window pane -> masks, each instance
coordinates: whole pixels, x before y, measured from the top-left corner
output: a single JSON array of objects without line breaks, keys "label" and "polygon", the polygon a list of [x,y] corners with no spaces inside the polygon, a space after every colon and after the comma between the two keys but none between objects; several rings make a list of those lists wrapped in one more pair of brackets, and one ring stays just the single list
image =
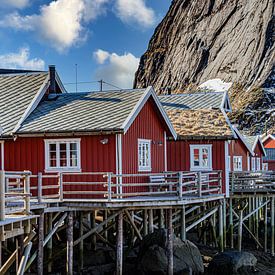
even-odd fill
[{"label": "window pane", "polygon": [[66,150],[67,144],[65,143],[60,143],[60,166],[62,167],[66,167],[67,165],[67,155]]},{"label": "window pane", "polygon": [[209,165],[209,155],[208,150],[207,148],[203,148],[202,151],[202,167],[208,167]]},{"label": "window pane", "polygon": [[199,149],[194,149],[194,166],[200,167],[198,166],[200,166],[199,159]]},{"label": "window pane", "polygon": [[71,151],[70,154],[70,166],[73,167],[77,167],[78,163],[77,165],[77,151]]},{"label": "window pane", "polygon": [[56,159],[57,154],[56,153],[56,144],[49,144],[49,163],[50,167],[55,167],[57,166]]}]

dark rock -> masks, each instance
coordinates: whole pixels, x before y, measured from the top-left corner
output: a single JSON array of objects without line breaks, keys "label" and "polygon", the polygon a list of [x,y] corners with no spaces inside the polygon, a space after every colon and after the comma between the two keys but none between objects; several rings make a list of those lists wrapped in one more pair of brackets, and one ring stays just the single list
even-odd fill
[{"label": "dark rock", "polygon": [[207,270],[207,274],[216,275],[221,275],[219,274],[228,275],[233,275],[238,274],[242,275],[247,274],[247,275],[252,273],[255,269],[255,268],[257,261],[256,257],[251,253],[247,252],[227,251],[229,252],[224,252],[217,255],[216,255],[210,263]]},{"label": "dark rock", "polygon": [[[137,261],[138,274],[167,274],[167,268],[168,264],[167,255],[167,230],[160,230],[148,235],[147,235],[141,243]],[[203,273],[204,269],[202,257],[198,249],[194,244],[189,241],[183,241],[173,236],[173,252],[174,270],[174,274],[189,274],[190,270],[192,270],[193,274],[198,274]]]}]

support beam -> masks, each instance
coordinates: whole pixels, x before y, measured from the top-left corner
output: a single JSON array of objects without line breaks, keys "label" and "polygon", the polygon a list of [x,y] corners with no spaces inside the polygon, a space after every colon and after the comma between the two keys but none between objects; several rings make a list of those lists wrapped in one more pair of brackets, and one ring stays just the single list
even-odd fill
[{"label": "support beam", "polygon": [[169,275],[173,275],[173,233],[172,216],[172,209],[168,209],[168,228],[167,232],[168,236],[167,235],[168,243],[168,248],[167,246],[168,251],[167,255],[168,261],[168,267],[167,274]]},{"label": "support beam", "polygon": [[68,275],[73,275],[73,213],[71,212],[70,211],[68,215],[67,228],[67,254],[66,267],[66,271]]},{"label": "support beam", "polygon": [[219,247],[221,252],[225,251],[224,250],[224,238],[223,231],[224,233],[223,224],[223,202],[221,199],[219,207]]},{"label": "support beam", "polygon": [[275,230],[274,226],[275,218],[274,214],[275,216],[274,201],[274,196],[272,196],[271,201],[271,253],[273,257],[275,255],[274,250],[274,236]]},{"label": "support beam", "polygon": [[148,222],[147,224],[148,216],[148,212],[145,208],[143,211],[143,234],[144,236],[148,235]]},{"label": "support beam", "polygon": [[241,209],[240,212],[239,216],[238,231],[238,251],[241,251],[242,249],[242,234],[243,218],[243,209]]},{"label": "support beam", "polygon": [[122,275],[123,273],[123,212],[121,212],[120,214],[119,212],[117,223],[117,243],[116,268],[116,275]]},{"label": "support beam", "polygon": [[39,218],[38,221],[38,245],[37,262],[37,274],[39,275],[43,275],[43,265],[44,253],[43,249],[44,233],[44,213],[41,213]]},{"label": "support beam", "polygon": [[[264,208],[264,252],[267,252],[267,243],[268,229],[267,224],[268,226],[268,206],[267,204]],[[267,198],[266,199],[267,201]]]},{"label": "support beam", "polygon": [[149,223],[148,221],[149,225],[149,233],[153,233],[154,229],[153,214],[153,209],[149,209]]},{"label": "support beam", "polygon": [[181,230],[180,228],[181,232],[180,230],[181,234],[180,232],[181,238],[181,240],[184,241],[186,240],[186,227],[185,212],[185,207],[183,204],[181,214]]},{"label": "support beam", "polygon": [[139,239],[142,240],[142,236],[136,225],[131,216],[128,210],[125,210],[125,213],[127,217],[135,232]]},{"label": "support beam", "polygon": [[165,221],[164,215],[164,211],[165,210],[161,209],[159,211],[159,228],[162,229],[164,228],[164,219]]},{"label": "support beam", "polygon": [[234,233],[233,216],[233,206],[232,197],[230,197],[229,202],[229,224],[230,240],[230,246],[232,250],[234,247]]},{"label": "support beam", "polygon": [[[83,240],[82,240],[79,245],[79,268],[80,274],[83,267],[84,262],[83,260],[83,256],[84,244]],[[80,211],[79,216],[79,237],[82,237],[83,233],[83,213],[84,212]]]},{"label": "support beam", "polygon": [[[96,226],[96,211],[93,211],[91,214],[91,227],[93,230]],[[96,248],[96,235],[93,234],[91,237],[91,240],[92,250],[94,250],[95,252]]]},{"label": "support beam", "polygon": [[[52,238],[50,238],[47,244],[47,257],[49,261],[48,264],[48,273],[51,273],[52,271],[52,260],[51,262],[52,256],[52,249],[53,245]],[[53,215],[52,213],[48,213],[47,216],[47,235],[52,231]]]},{"label": "support beam", "polygon": [[25,271],[25,269],[27,262],[32,246],[32,242],[29,242],[24,251],[24,253],[21,259],[21,260],[18,270],[17,275],[24,275]]}]

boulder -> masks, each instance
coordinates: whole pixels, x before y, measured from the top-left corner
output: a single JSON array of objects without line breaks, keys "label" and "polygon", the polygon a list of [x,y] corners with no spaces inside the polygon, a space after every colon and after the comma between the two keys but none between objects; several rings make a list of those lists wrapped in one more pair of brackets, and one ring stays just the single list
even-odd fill
[{"label": "boulder", "polygon": [[256,262],[257,264],[257,259],[252,253],[246,252],[231,251],[227,251],[219,254],[214,257],[212,261],[211,261],[207,270],[207,274],[216,275],[222,274],[225,275],[246,274],[250,274],[255,270]]},{"label": "boulder", "polygon": [[[160,230],[146,236],[141,243],[138,255],[137,263],[137,267],[139,274],[167,274],[168,261],[167,258],[167,230]],[[173,236],[173,252],[174,274],[189,274],[191,269],[194,274],[199,274],[204,272],[204,268],[203,264],[202,257],[197,247],[191,242],[187,240],[183,241],[177,237]]]}]

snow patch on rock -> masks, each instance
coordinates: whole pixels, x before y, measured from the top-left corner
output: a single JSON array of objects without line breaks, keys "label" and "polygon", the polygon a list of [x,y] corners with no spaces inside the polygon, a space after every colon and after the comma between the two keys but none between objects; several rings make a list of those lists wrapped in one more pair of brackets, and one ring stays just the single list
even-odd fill
[{"label": "snow patch on rock", "polygon": [[221,92],[228,91],[228,90],[232,85],[232,83],[230,81],[229,83],[217,78],[218,79],[211,79],[205,82],[200,85],[199,86],[200,89],[204,89],[217,92]]}]

